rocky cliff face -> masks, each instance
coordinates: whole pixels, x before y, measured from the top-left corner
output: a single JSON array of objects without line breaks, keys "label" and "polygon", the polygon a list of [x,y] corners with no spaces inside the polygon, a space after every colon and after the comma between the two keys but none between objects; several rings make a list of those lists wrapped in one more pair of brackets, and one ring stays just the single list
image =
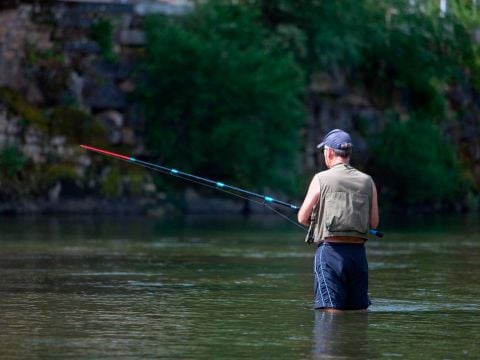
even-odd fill
[{"label": "rocky cliff face", "polygon": [[[135,85],[131,76],[135,58],[144,40],[142,31],[134,28],[137,19],[131,6],[107,6],[55,4],[42,8],[26,4],[0,12],[0,160],[3,170],[1,194],[4,200],[0,210],[5,212],[66,210],[71,211],[138,211],[150,197],[153,186],[151,176],[146,172],[136,172],[132,175],[124,174],[117,164],[106,163],[80,149],[78,145],[84,143],[118,148],[137,156],[142,155],[144,147],[133,129],[139,126],[138,112],[128,99]],[[105,19],[115,22],[115,30],[106,35],[109,49],[101,48],[101,41],[92,41],[92,27]],[[122,207],[120,199],[130,195],[141,200],[132,206],[132,200]],[[95,168],[100,161],[104,166]]]},{"label": "rocky cliff face", "polygon": [[313,169],[323,167],[323,160],[319,158],[316,145],[321,142],[323,135],[335,128],[342,128],[350,133],[355,145],[354,161],[356,166],[364,169],[367,165],[369,158],[368,144],[365,139],[366,136],[373,136],[381,128],[384,115],[381,110],[375,108],[372,104],[367,91],[361,87],[354,88],[347,85],[343,78],[335,78],[326,73],[314,73],[309,86],[309,95],[307,99],[308,115],[304,134],[306,147],[304,169]]}]

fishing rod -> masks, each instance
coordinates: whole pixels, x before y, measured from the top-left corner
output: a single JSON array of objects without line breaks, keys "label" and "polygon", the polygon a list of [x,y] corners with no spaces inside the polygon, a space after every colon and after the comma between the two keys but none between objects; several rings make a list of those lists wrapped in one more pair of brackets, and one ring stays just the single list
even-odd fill
[{"label": "fishing rod", "polygon": [[[297,206],[274,198],[270,196],[263,195],[233,186],[217,181],[184,172],[179,170],[140,160],[130,156],[123,155],[116,153],[85,145],[79,145],[84,149],[108,156],[131,163],[156,171],[171,175],[189,181],[212,188],[220,190],[234,196],[240,197],[246,200],[252,201],[258,204],[264,205],[289,221],[305,230],[306,228],[287,217],[269,205],[270,204],[277,204],[291,209],[297,212],[300,208]],[[370,228],[369,233],[379,237],[383,237],[383,233]],[[256,201],[251,198],[261,199],[263,201]],[[238,195],[240,194],[245,196]]]}]

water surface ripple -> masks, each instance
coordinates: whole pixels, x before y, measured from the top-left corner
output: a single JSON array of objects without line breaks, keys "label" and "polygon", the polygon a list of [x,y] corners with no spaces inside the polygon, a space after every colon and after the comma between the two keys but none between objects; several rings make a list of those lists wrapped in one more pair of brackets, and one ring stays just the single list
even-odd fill
[{"label": "water surface ripple", "polygon": [[331,314],[312,310],[312,248],[303,243],[303,233],[282,223],[257,219],[192,219],[184,221],[162,221],[142,218],[93,218],[89,217],[45,218],[6,218],[0,225],[0,359],[57,358],[93,359],[144,358],[180,359],[238,359],[267,358],[290,359],[323,359],[430,358],[435,359],[480,358],[479,284],[480,241],[470,227],[459,227],[455,221],[448,227],[391,227],[384,239],[372,239],[366,244],[370,266],[370,293],[373,303],[368,313]]}]

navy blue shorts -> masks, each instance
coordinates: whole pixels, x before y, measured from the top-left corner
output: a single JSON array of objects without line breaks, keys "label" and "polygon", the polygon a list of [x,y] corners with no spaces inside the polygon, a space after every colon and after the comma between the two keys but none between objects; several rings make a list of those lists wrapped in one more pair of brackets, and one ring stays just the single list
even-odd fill
[{"label": "navy blue shorts", "polygon": [[315,308],[332,308],[344,310],[353,310],[366,309],[371,304],[368,295],[368,266],[364,244],[322,243],[316,250],[314,261],[315,295]]}]

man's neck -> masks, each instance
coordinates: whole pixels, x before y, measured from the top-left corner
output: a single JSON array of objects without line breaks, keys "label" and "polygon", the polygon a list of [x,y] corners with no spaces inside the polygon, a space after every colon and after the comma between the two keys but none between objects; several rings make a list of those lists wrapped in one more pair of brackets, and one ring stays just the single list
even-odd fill
[{"label": "man's neck", "polygon": [[347,165],[349,164],[349,160],[347,159],[343,159],[339,158],[341,159],[336,159],[332,161],[332,164],[328,167],[331,168],[332,168],[337,165],[342,164]]}]

